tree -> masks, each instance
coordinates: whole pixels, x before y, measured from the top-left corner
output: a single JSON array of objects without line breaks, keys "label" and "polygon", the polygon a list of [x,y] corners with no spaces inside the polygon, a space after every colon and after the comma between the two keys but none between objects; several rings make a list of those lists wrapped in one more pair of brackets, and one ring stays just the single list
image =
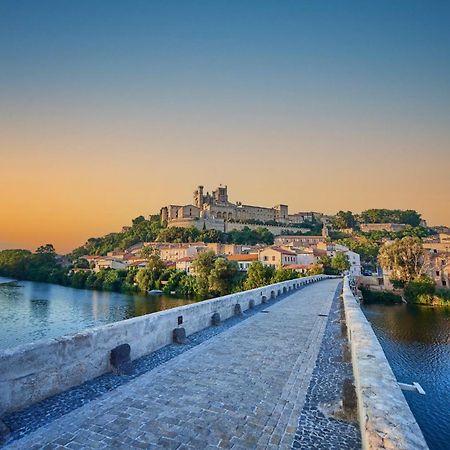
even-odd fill
[{"label": "tree", "polygon": [[298,278],[298,274],[295,270],[284,268],[280,266],[275,271],[273,276],[271,280],[271,283],[277,283],[293,279]]},{"label": "tree", "polygon": [[416,227],[420,225],[421,221],[421,215],[413,210],[402,210],[394,209],[396,210],[382,209],[371,209],[361,212],[361,220],[366,223],[399,223],[411,225],[412,227]]},{"label": "tree", "polygon": [[373,269],[375,269],[379,250],[380,246],[378,243],[371,240],[366,237],[358,237],[354,239],[348,238],[341,239],[336,242],[345,246],[351,250],[359,254],[361,258],[361,262],[365,265],[369,266]]},{"label": "tree", "polygon": [[356,220],[352,212],[350,211],[339,211],[334,218],[333,217],[332,224],[333,228],[339,229],[352,228],[356,226],[357,224]]},{"label": "tree", "polygon": [[137,217],[132,220],[132,226],[135,226],[140,224],[144,222],[145,222],[145,217],[141,215]]},{"label": "tree", "polygon": [[164,272],[166,268],[164,263],[158,254],[154,253],[148,257],[148,261],[146,267],[138,271],[136,278],[136,282],[138,286],[141,291],[147,292],[152,289],[159,288],[159,284],[160,278]]},{"label": "tree", "polygon": [[90,266],[88,261],[84,258],[80,257],[74,262],[73,267],[76,268],[83,268],[88,269]]},{"label": "tree", "polygon": [[323,268],[323,273],[330,275],[334,275],[335,273],[334,269],[332,269],[331,264],[332,258],[328,255],[324,255],[320,257],[318,262]]},{"label": "tree", "polygon": [[320,274],[324,273],[324,271],[323,267],[319,264],[316,264],[307,270],[307,276],[319,275]]},{"label": "tree", "polygon": [[244,289],[247,290],[256,288],[264,286],[269,284],[275,270],[270,266],[265,266],[259,261],[254,261],[249,265],[246,278],[243,285]]},{"label": "tree", "polygon": [[417,303],[432,303],[432,299],[435,293],[436,289],[435,284],[433,280],[427,276],[423,275],[412,280],[407,283],[404,289],[404,296],[408,302]]},{"label": "tree", "polygon": [[208,278],[208,288],[210,295],[216,295],[220,296],[228,294],[232,291],[235,279],[239,271],[237,263],[233,261],[229,261],[224,258],[217,258],[211,271]]},{"label": "tree", "polygon": [[215,254],[212,250],[208,250],[198,254],[194,260],[192,264],[193,269],[197,280],[197,294],[202,297],[207,297],[209,290],[209,283],[208,278],[215,265],[215,262],[217,258]]},{"label": "tree", "polygon": [[331,262],[331,268],[339,274],[341,274],[350,269],[350,264],[348,256],[345,253],[339,252],[332,257]]},{"label": "tree", "polygon": [[103,280],[102,289],[108,291],[119,291],[121,283],[120,282],[119,273],[117,270],[111,269],[106,269],[105,272],[104,278]]},{"label": "tree", "polygon": [[319,262],[323,268],[323,273],[330,275],[337,275],[341,274],[350,268],[350,263],[348,257],[343,252],[339,252],[332,257],[328,255],[324,255],[320,257]]},{"label": "tree", "polygon": [[141,258],[149,260],[152,256],[157,255],[159,255],[159,253],[158,249],[155,248],[147,245],[142,248],[140,252],[140,256]]},{"label": "tree", "polygon": [[404,282],[408,282],[420,275],[423,264],[423,249],[421,241],[418,237],[408,237],[385,243],[380,250],[378,260],[382,268],[391,272],[391,278]]},{"label": "tree", "polygon": [[6,250],[0,251],[0,275],[20,279],[26,279],[27,275],[28,268],[32,257],[32,253],[29,250],[13,249]]},{"label": "tree", "polygon": [[53,245],[51,244],[46,244],[37,248],[36,252],[34,253],[39,254],[56,255],[56,253]]}]

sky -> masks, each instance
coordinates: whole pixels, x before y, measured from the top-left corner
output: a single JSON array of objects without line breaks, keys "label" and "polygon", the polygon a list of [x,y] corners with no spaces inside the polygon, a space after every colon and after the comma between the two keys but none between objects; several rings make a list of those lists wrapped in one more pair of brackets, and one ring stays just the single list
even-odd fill
[{"label": "sky", "polygon": [[450,1],[395,1],[229,0],[137,1],[1,0],[0,5],[0,248],[34,248],[52,242],[60,253],[69,251],[91,237],[119,230],[134,217],[158,212],[162,205],[190,203],[195,186],[203,184],[208,191],[227,183],[231,200],[268,206],[286,202],[292,212],[314,210],[332,214],[342,209],[357,212],[370,208],[417,209],[432,226],[450,223]]}]

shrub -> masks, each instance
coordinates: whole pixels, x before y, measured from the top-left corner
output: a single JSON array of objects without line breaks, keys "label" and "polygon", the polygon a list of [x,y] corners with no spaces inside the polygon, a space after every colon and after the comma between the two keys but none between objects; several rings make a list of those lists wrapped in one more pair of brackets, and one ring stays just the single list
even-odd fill
[{"label": "shrub", "polygon": [[407,301],[413,303],[432,303],[433,298],[435,293],[435,285],[434,281],[430,278],[424,275],[423,275],[409,282],[405,285],[404,294]]},{"label": "shrub", "polygon": [[391,292],[381,291],[372,291],[366,288],[361,288],[361,292],[363,297],[364,304],[382,303],[387,304],[396,304],[402,302],[402,298],[398,295]]}]

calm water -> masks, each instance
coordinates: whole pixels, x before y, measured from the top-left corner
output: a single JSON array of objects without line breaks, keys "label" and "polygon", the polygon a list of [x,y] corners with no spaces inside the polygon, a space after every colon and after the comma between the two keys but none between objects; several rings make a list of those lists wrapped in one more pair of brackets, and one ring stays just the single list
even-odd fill
[{"label": "calm water", "polygon": [[[51,338],[74,333],[92,327],[171,308],[194,302],[189,300],[165,296],[128,295],[117,293],[75,289],[52,284],[21,281],[16,286],[0,284],[0,345],[0,349],[10,347],[44,338]],[[0,277],[0,283],[8,281],[8,279]]]},{"label": "calm water", "polygon": [[424,434],[431,450],[450,449],[450,308],[446,307],[433,308],[402,304],[393,306],[377,305],[370,305],[364,306],[364,311],[380,341],[398,381],[410,383],[414,381],[419,382],[426,392],[425,396],[410,392],[404,391],[405,396]]}]

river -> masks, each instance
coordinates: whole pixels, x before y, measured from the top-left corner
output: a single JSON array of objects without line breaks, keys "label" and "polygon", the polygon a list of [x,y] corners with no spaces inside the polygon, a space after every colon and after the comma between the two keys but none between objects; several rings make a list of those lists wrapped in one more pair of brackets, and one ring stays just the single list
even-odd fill
[{"label": "river", "polygon": [[371,305],[363,306],[363,310],[366,316],[371,323],[396,376],[399,382],[411,383],[415,381],[419,382],[426,392],[425,396],[412,392],[404,391],[405,396],[431,450],[450,450],[450,307],[429,307],[403,304],[401,305]]},{"label": "river", "polygon": [[1,284],[11,280],[0,277],[0,350],[45,338],[52,338],[75,333],[87,328],[118,321],[159,311],[194,302],[194,300],[183,299],[164,295],[152,296],[137,294],[130,295],[118,293],[76,289],[53,284],[24,281],[18,281],[12,284]]}]

